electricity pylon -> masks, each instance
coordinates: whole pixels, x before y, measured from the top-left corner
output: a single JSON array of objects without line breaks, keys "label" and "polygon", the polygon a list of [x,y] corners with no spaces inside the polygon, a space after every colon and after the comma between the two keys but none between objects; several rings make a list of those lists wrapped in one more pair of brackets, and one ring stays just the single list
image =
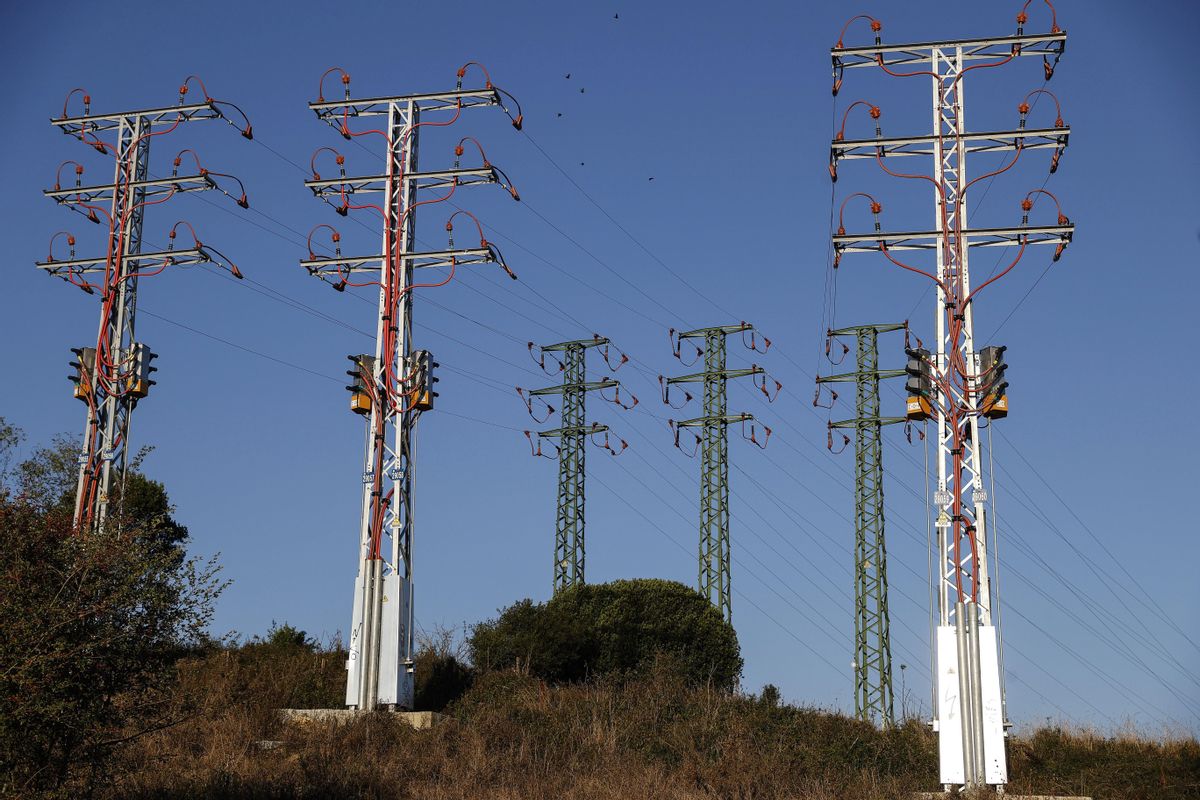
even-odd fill
[{"label": "electricity pylon", "polygon": [[[732,334],[751,335],[747,347],[765,354],[771,342],[764,337],[764,350],[757,350],[753,325],[743,322],[737,325],[709,327],[678,333],[671,329],[673,354],[682,361],[681,352],[684,340],[703,341],[703,346],[696,346],[696,358],[704,358],[704,371],[670,378],[659,377],[664,403],[674,408],[682,408],[693,396],[685,390],[685,403],[675,407],[670,401],[670,387],[697,382],[702,385],[703,416],[679,421],[671,420],[675,446],[680,449],[680,434],[683,428],[699,428],[695,446],[701,454],[699,544],[698,559],[698,590],[716,606],[726,621],[731,621],[731,559],[728,468],[728,426],[741,423],[744,438],[764,449],[772,432],[764,425],[765,438],[759,443],[753,422],[753,415],[746,413],[728,414],[726,385],[729,380],[750,376],[755,379],[755,384],[770,400],[774,399],[767,389],[767,376],[764,369],[756,365],[741,369],[726,369],[726,338]],[[781,385],[776,381],[776,396]]]},{"label": "electricity pylon", "polygon": [[[605,362],[614,370],[629,359],[623,353],[616,367],[609,360],[610,340],[596,335],[591,339],[573,340],[542,346],[537,361],[545,371],[546,354],[556,361],[563,377],[560,385],[531,390],[517,389],[533,417],[533,398],[561,395],[560,427],[539,432],[536,448],[530,431],[524,431],[534,456],[542,455],[541,439],[557,439],[560,443],[556,446],[559,470],[552,587],[554,593],[585,582],[585,455],[588,440],[616,456],[628,445],[620,439],[620,450],[611,445],[607,425],[586,422],[586,395],[593,391],[602,392],[609,388],[615,392],[611,402],[629,410],[639,402],[635,396],[627,406],[621,399],[619,381],[606,377],[588,382],[586,374],[586,353],[589,348],[601,347]],[[602,442],[595,439],[598,434],[605,434]],[[528,344],[531,355],[534,346],[532,342]],[[546,405],[552,414],[554,407]]]},{"label": "electricity pylon", "polygon": [[[143,225],[146,206],[161,204],[180,193],[215,189],[231,197],[216,178],[238,182],[240,196],[233,199],[243,207],[249,207],[244,190],[234,176],[204,169],[192,149],[179,151],[171,177],[159,178],[150,173],[150,140],[169,133],[185,122],[223,119],[252,139],[249,121],[242,127],[225,116],[222,106],[241,111],[228,102],[210,98],[199,79],[190,75],[180,87],[177,105],[104,114],[91,114],[91,96],[79,88],[68,94],[61,116],[50,119],[54,127],[116,161],[113,183],[83,186],[84,165],[70,160],[62,163],[74,165],[75,185],[64,189],[57,175],[55,187],[44,195],[107,228],[105,256],[80,258],[75,255],[75,237],[64,230],[53,236],[48,258],[36,266],[100,298],[101,312],[95,348],[76,348],[75,396],[87,404],[73,521],[76,531],[91,532],[102,530],[127,476],[132,411],[149,392],[154,354],[135,339],[138,281],[159,274],[169,266],[212,263],[241,278],[238,268],[212,248],[201,243],[189,223],[178,222],[168,230],[169,247],[143,253]],[[66,260],[54,258],[53,245],[59,235],[65,235],[71,252]],[[82,94],[83,115],[70,116],[66,108],[76,92]],[[179,175],[185,152],[196,162],[197,175]],[[192,246],[175,247],[176,231],[182,226],[191,234]],[[191,82],[200,85],[202,102],[185,103]],[[86,276],[99,276],[100,283],[91,283]]]},{"label": "electricity pylon", "polygon": [[[458,88],[446,92],[352,99],[349,74],[335,67],[324,73],[340,72],[345,98],[326,102],[322,90],[310,109],[348,141],[372,134],[383,137],[384,174],[347,177],[344,156],[334,151],[340,175],[337,179],[322,179],[315,167],[306,187],[342,215],[369,207],[382,215],[382,252],[350,257],[341,255],[341,232],[321,224],[309,234],[309,255],[300,265],[341,292],[348,287],[379,286],[375,356],[353,357],[364,392],[356,384],[351,408],[367,418],[359,538],[359,552],[347,665],[346,706],[362,710],[411,708],[413,703],[413,652],[414,426],[421,413],[433,407],[432,364],[427,351],[413,351],[413,288],[442,286],[452,279],[457,268],[495,262],[515,279],[497,248],[485,238],[481,224],[468,212],[458,210],[447,219],[448,246],[439,250],[417,249],[416,208],[447,199],[461,186],[498,183],[518,200],[516,191],[480,151],[481,168],[418,172],[419,141],[423,126],[446,126],[458,120],[464,110],[498,105],[507,114],[501,91],[487,77],[484,89],[462,89],[462,81],[469,64],[458,70]],[[477,247],[455,248],[452,223],[462,214],[479,243]],[[335,254],[319,256],[312,251],[313,232],[327,227]],[[440,280],[416,284],[415,272],[446,268],[449,272]],[[379,119],[381,129],[354,131],[349,122]],[[418,201],[418,194],[440,188],[442,196]],[[422,118],[442,111],[451,117],[431,122]],[[466,137],[455,148],[455,158],[462,156]],[[510,121],[520,130],[520,113]],[[378,202],[354,202],[364,195]]]},{"label": "electricity pylon", "polygon": [[[853,336],[856,341],[856,372],[817,377],[817,383],[855,383],[855,418],[829,422],[831,450],[833,429],[853,429],[855,450],[855,712],[859,719],[891,725],[895,723],[891,657],[884,511],[881,426],[905,422],[906,417],[881,417],[879,387],[880,380],[904,376],[905,370],[880,370],[878,366],[878,334],[907,328],[905,324],[881,324],[849,327],[828,331],[828,338]],[[843,433],[843,446],[850,441]]]},{"label": "electricity pylon", "polygon": [[[1013,130],[969,132],[965,124],[964,83],[969,71],[1002,66],[1025,56],[1042,56],[1042,77],[1049,80],[1065,49],[1066,35],[1052,15],[1049,34],[1025,34],[1027,1],[1018,16],[1015,36],[885,46],[881,41],[882,23],[866,15],[875,37],[873,45],[846,48],[840,38],[831,52],[836,96],[846,69],[877,68],[896,77],[927,76],[931,81],[933,135],[883,138],[880,106],[860,100],[875,121],[875,139],[847,140],[844,123],[831,144],[830,174],[836,180],[839,160],[872,158],[887,175],[932,183],[936,220],[931,231],[891,232],[880,230],[880,203],[864,192],[876,220],[873,233],[847,234],[841,222],[832,239],[837,261],[848,252],[879,252],[896,265],[930,279],[935,285],[936,349],[932,355],[913,351],[918,394],[910,400],[909,419],[935,419],[937,482],[933,499],[938,545],[936,587],[939,620],[934,647],[937,663],[934,725],[939,737],[940,782],[947,788],[1007,784],[1004,696],[997,636],[991,618],[996,599],[988,573],[985,477],[980,453],[979,416],[999,416],[999,399],[987,393],[998,374],[979,360],[973,336],[974,301],[980,290],[1012,270],[1031,244],[1053,244],[1056,260],[1073,237],[1074,228],[1059,208],[1057,224],[1032,226],[1027,222],[1035,197],[1054,195],[1037,188],[1020,203],[1024,214],[1020,227],[970,229],[966,195],[971,185],[1011,169],[1026,149],[1053,149],[1049,170],[1055,172],[1070,132],[1059,113],[1052,128],[1026,128],[1031,96],[1051,93],[1035,89],[1017,106],[1021,124]],[[1018,247],[1016,259],[972,290],[967,259],[972,247]],[[1013,151],[1012,159],[1002,167],[968,181],[966,164],[971,153]],[[933,174],[905,174],[889,168],[899,157],[932,157]],[[928,270],[899,261],[892,253],[904,250],[933,251],[936,263]]]}]

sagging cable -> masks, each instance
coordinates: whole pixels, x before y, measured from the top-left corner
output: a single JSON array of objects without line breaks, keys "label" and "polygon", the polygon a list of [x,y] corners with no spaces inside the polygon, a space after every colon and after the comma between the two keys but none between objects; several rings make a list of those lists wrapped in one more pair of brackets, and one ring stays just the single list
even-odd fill
[{"label": "sagging cable", "polygon": [[[776,379],[772,378],[765,372],[760,372],[751,379],[755,386],[766,398],[768,403],[773,403],[778,397],[782,388],[782,383]],[[768,388],[769,382],[774,384],[774,394]]]},{"label": "sagging cable", "polygon": [[[763,425],[764,436],[761,441],[757,438],[756,427],[753,420],[742,420],[742,437],[759,448],[765,450],[773,430],[769,426]],[[747,424],[749,424],[749,435],[746,434]]]},{"label": "sagging cable", "polygon": [[56,174],[54,188],[55,192],[61,191],[61,171],[62,167],[68,164],[74,164],[75,180],[75,188],[80,188],[82,184],[81,177],[84,171],[84,167],[80,164],[72,160],[68,160],[61,163],[57,169]]},{"label": "sagging cable", "polygon": [[[531,358],[546,374],[553,375],[557,373],[561,373],[565,368],[564,363],[553,354],[541,350],[536,357],[533,352],[535,345],[533,342],[527,342],[527,348]],[[546,359],[548,355],[553,363],[557,365],[557,371],[551,372],[546,369]]]},{"label": "sagging cable", "polygon": [[673,355],[682,363],[686,366],[690,366],[696,363],[703,354],[703,349],[699,347],[695,347],[696,355],[692,362],[686,362],[681,358],[682,344],[682,339],[678,336],[675,328],[670,328],[668,334],[671,345]]},{"label": "sagging cable", "polygon": [[630,400],[628,404],[622,400],[620,393],[621,386],[617,383],[614,387],[614,396],[610,398],[605,397],[603,388],[600,391],[600,395],[606,402],[610,402],[625,410],[631,410],[639,404],[638,398],[631,393],[627,393]]},{"label": "sagging cable", "polygon": [[[629,361],[629,357],[610,342],[603,344],[601,350],[602,357],[606,365],[609,367],[610,371],[615,373],[623,365]],[[616,350],[619,354],[619,359],[614,366],[611,357],[610,348]],[[597,334],[593,334],[593,338],[597,341],[602,338]]]},{"label": "sagging cable", "polygon": [[842,350],[840,358],[834,360],[831,354],[832,345],[836,338],[832,333],[832,331],[827,329],[824,352],[826,359],[830,364],[835,366],[839,365],[843,362],[851,349],[843,342],[836,340]]},{"label": "sagging cable", "polygon": [[846,434],[841,434],[842,444],[840,448],[836,450],[834,449],[833,428],[832,422],[827,423],[827,449],[836,456],[845,451],[850,443],[850,439]]},{"label": "sagging cable", "polygon": [[[744,346],[748,349],[761,354],[765,354],[770,348],[772,343],[770,339],[764,335],[757,334],[755,330],[743,321],[742,324],[742,341]],[[758,349],[758,338],[761,338],[763,345],[762,350]],[[750,338],[747,341],[747,332]]]},{"label": "sagging cable", "polygon": [[[1034,198],[1037,195],[1045,195],[1051,198],[1056,205],[1057,219],[1057,225],[1064,226],[1070,224],[1069,218],[1062,212],[1059,200],[1053,193],[1043,189],[1030,191],[1021,202],[1021,206],[1023,213],[1021,226],[1024,227],[1028,224],[1029,214],[1036,202]],[[1053,258],[1053,262],[1059,260],[1068,242],[1063,242],[1057,245]],[[979,289],[984,288],[980,285]],[[972,294],[976,293],[978,288]]]},{"label": "sagging cable", "polygon": [[[514,387],[518,395],[526,407],[530,417],[540,424],[546,422],[555,412],[555,408],[539,396],[533,394],[527,390],[521,387]],[[535,401],[541,403],[546,408],[546,417],[538,419],[533,409],[533,405]]]},{"label": "sagging cable", "polygon": [[690,458],[695,458],[699,450],[702,441],[699,435],[693,434],[695,440],[693,448],[690,453],[681,446],[680,439],[682,428],[676,424],[674,420],[669,420],[668,423],[674,435],[674,446]]},{"label": "sagging cable", "polygon": [[670,400],[670,396],[671,384],[667,382],[663,376],[659,374],[658,379],[662,396],[663,402],[670,407],[677,410],[683,407],[693,399],[693,395],[684,389],[684,401],[679,405],[674,405]]},{"label": "sagging cable", "polygon": [[531,431],[525,430],[523,432],[530,445],[532,457],[543,457],[552,460],[557,460],[560,451],[558,447],[554,445],[555,453],[554,457],[545,454],[542,449],[542,440],[539,436],[536,442],[536,448]]},{"label": "sagging cable", "polygon": [[[592,430],[587,434],[592,444],[600,447],[606,450],[614,457],[618,456],[628,448],[628,443],[623,439],[618,439],[620,446],[619,450],[612,446],[608,430]],[[601,433],[605,436],[602,442],[598,442],[595,437]],[[599,427],[598,422],[591,425],[594,429]]]}]

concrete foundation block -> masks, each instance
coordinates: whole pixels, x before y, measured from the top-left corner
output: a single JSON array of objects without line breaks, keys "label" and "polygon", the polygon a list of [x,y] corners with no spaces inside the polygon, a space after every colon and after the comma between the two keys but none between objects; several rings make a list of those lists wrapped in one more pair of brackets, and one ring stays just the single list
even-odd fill
[{"label": "concrete foundation block", "polygon": [[429,711],[391,711],[371,712],[354,709],[279,709],[280,717],[284,722],[298,724],[333,724],[342,725],[369,714],[377,713],[418,730],[430,729],[446,719],[445,715]]}]

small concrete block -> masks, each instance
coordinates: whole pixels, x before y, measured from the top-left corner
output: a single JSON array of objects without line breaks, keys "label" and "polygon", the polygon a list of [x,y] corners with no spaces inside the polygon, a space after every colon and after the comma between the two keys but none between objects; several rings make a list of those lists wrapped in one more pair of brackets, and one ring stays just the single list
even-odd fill
[{"label": "small concrete block", "polygon": [[1094,800],[1090,797],[1076,796],[1025,795],[998,794],[989,792],[985,795],[981,794],[972,795],[938,792],[927,792],[914,794],[914,800],[946,800],[946,798],[971,796],[978,797],[994,797],[1005,800]]},{"label": "small concrete block", "polygon": [[[279,715],[284,722],[304,724],[311,723],[331,723],[342,725],[368,714],[375,713],[356,709],[279,709]],[[429,729],[445,720],[445,715],[436,712],[424,711],[413,712],[403,711],[380,711],[379,713],[417,730]]]}]

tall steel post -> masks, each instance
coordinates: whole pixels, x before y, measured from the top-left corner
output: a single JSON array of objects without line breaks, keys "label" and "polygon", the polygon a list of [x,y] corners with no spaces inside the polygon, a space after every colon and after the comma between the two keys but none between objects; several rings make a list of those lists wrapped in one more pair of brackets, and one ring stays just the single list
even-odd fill
[{"label": "tall steel post", "polygon": [[[661,379],[664,386],[664,401],[669,405],[669,390],[672,386],[701,383],[703,412],[701,417],[671,422],[675,432],[675,445],[679,447],[680,430],[687,428],[699,428],[696,440],[701,457],[698,565],[698,590],[716,606],[726,621],[730,621],[732,613],[731,558],[727,429],[729,425],[752,423],[753,415],[746,413],[730,415],[728,411],[726,385],[729,380],[750,376],[763,376],[763,383],[759,388],[767,394],[765,369],[754,364],[748,369],[726,369],[726,338],[732,334],[752,334],[754,327],[744,322],[737,325],[702,328],[680,333],[672,341],[677,358],[684,342],[703,341],[703,346],[697,346],[697,355],[704,358],[704,372]],[[749,439],[759,445],[752,426]]]},{"label": "tall steel post", "polygon": [[[839,160],[869,158],[894,177],[924,179],[933,183],[934,230],[926,232],[884,232],[877,222],[881,205],[868,195],[877,224],[873,234],[847,234],[841,225],[832,240],[838,259],[850,252],[880,252],[893,263],[931,279],[936,287],[935,322],[938,346],[930,362],[934,390],[930,399],[937,432],[937,484],[933,499],[938,535],[937,597],[939,624],[933,646],[937,657],[935,727],[939,735],[940,778],[944,787],[1000,785],[1007,783],[1004,706],[996,633],[991,621],[993,598],[987,563],[986,495],[978,432],[984,380],[973,340],[973,301],[979,289],[1010,271],[1031,244],[1054,244],[1056,260],[1072,238],[1074,227],[1059,209],[1056,225],[1029,226],[1032,197],[1049,193],[1034,189],[1021,204],[1025,214],[1020,227],[972,229],[968,227],[966,160],[971,153],[1013,150],[1012,161],[993,176],[1013,166],[1025,150],[1053,148],[1050,172],[1056,169],[1070,132],[1059,117],[1052,128],[1027,129],[1028,102],[1020,103],[1020,127],[1012,130],[972,133],[965,126],[964,79],[971,69],[1002,66],[1022,56],[1041,55],[1047,80],[1065,49],[1066,35],[1053,19],[1049,34],[1027,35],[1022,28],[1028,18],[1020,12],[1016,36],[884,46],[880,39],[881,22],[867,17],[876,36],[874,46],[844,47],[841,41],[831,50],[836,95],[846,69],[873,67],[897,77],[929,76],[932,90],[933,135],[885,139],[880,131],[880,108],[864,101],[876,123],[875,139],[846,140],[843,131],[832,141],[830,172],[836,181]],[[972,291],[968,267],[968,250],[982,246],[1019,247],[1017,258],[994,277]],[[933,175],[916,176],[894,171],[886,165],[895,156],[933,156]],[[902,262],[892,254],[904,250],[934,251],[936,261],[932,273]]]},{"label": "tall steel post", "polygon": [[880,370],[878,366],[878,334],[907,328],[903,323],[856,326],[828,331],[828,337],[853,336],[856,341],[856,372],[817,377],[818,384],[848,382],[855,383],[856,415],[853,419],[830,422],[830,429],[853,429],[855,438],[855,710],[857,718],[890,726],[895,724],[891,654],[884,510],[881,430],[883,426],[904,422],[905,417],[881,417],[879,387],[880,380],[906,375],[904,370]]},{"label": "tall steel post", "polygon": [[[63,116],[50,120],[56,128],[116,160],[112,185],[82,185],[83,166],[75,162],[76,177],[76,185],[65,189],[58,185],[44,195],[100,224],[102,214],[107,218],[106,256],[99,258],[75,258],[74,237],[68,234],[72,255],[64,261],[51,256],[36,266],[93,294],[100,289],[101,311],[96,344],[90,364],[81,356],[76,394],[87,403],[73,523],[80,532],[102,530],[127,475],[132,411],[148,390],[149,354],[135,340],[138,282],[143,270],[154,275],[167,267],[207,262],[223,266],[240,278],[237,268],[197,240],[193,247],[175,248],[176,229],[188,223],[178,223],[170,231],[171,246],[161,252],[143,253],[143,225],[146,206],[161,203],[180,193],[216,189],[228,195],[215,178],[237,179],[201,168],[197,156],[198,175],[178,175],[179,159],[170,178],[150,179],[150,139],[170,132],[184,122],[209,119],[228,119],[218,106],[230,105],[206,96],[203,103],[185,104],[188,80],[181,89],[178,106],[105,114],[90,114],[90,96],[84,95],[84,115],[76,117]],[[237,202],[248,208],[244,190]],[[100,276],[101,283],[91,283],[87,276]],[[250,138],[249,121],[241,133]],[[104,134],[112,134],[115,142],[106,141]]]},{"label": "tall steel post", "polygon": [[526,393],[529,398],[561,395],[560,428],[538,432],[539,439],[557,439],[559,471],[552,586],[554,593],[585,582],[585,457],[588,438],[602,433],[606,435],[602,446],[614,453],[608,439],[608,426],[586,422],[586,397],[589,392],[614,389],[614,401],[619,402],[620,382],[608,377],[588,382],[586,370],[586,353],[589,348],[604,347],[606,362],[609,339],[597,335],[590,339],[568,341],[541,347],[541,363],[544,369],[546,354],[561,354],[562,384],[555,386],[531,390]]},{"label": "tall steel post", "polygon": [[[457,89],[449,92],[362,99],[350,98],[349,76],[343,72],[344,100],[311,102],[308,108],[347,139],[374,133],[386,139],[384,175],[345,176],[344,157],[337,153],[340,178],[323,180],[317,173],[304,185],[344,216],[351,209],[372,208],[382,214],[382,253],[344,258],[340,248],[341,234],[328,225],[335,255],[319,256],[311,251],[300,265],[341,292],[348,286],[378,285],[376,348],[368,388],[370,407],[367,417],[359,534],[359,567],[356,575],[347,665],[346,706],[362,710],[412,708],[414,691],[413,550],[415,527],[414,472],[415,423],[422,412],[432,407],[432,387],[413,358],[413,289],[448,282],[458,267],[498,262],[514,279],[494,245],[487,241],[477,220],[467,212],[452,213],[444,226],[450,237],[445,250],[419,251],[416,247],[416,207],[446,198],[461,186],[498,183],[518,198],[499,170],[481,156],[482,168],[418,172],[418,155],[423,114],[450,111],[455,121],[465,108],[503,106],[500,91],[489,82],[484,90],[461,89],[463,68]],[[453,223],[460,214],[480,241],[478,248],[454,248]],[[349,119],[382,118],[387,130],[352,132]],[[449,269],[445,282],[417,284],[415,270]],[[418,202],[417,193],[441,188],[444,197]],[[379,204],[355,204],[360,196],[380,195]],[[455,155],[463,154],[461,141]]]}]

